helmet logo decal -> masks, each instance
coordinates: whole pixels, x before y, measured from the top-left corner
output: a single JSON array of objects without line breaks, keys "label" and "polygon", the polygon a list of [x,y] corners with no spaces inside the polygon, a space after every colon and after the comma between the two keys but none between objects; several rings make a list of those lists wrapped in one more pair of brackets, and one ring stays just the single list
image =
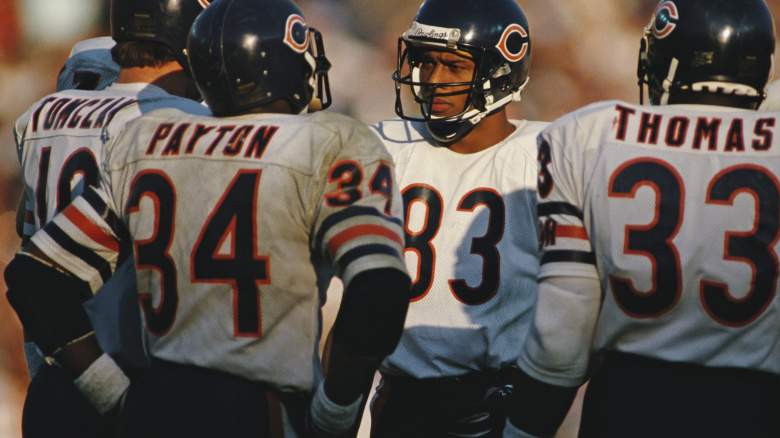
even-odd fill
[{"label": "helmet logo decal", "polygon": [[210,0],[197,0],[201,7],[202,7],[205,9],[209,6],[210,2]]},{"label": "helmet logo decal", "polygon": [[504,58],[510,62],[518,62],[524,59],[528,52],[529,42],[529,35],[525,28],[519,24],[513,23],[506,27],[496,47]]},{"label": "helmet logo decal", "polygon": [[301,54],[305,53],[309,47],[309,33],[305,21],[300,15],[292,14],[287,19],[286,23],[285,36],[283,42],[294,51]]},{"label": "helmet logo decal", "polygon": [[664,39],[672,33],[676,27],[679,16],[678,10],[675,3],[672,1],[666,1],[661,3],[656,10],[654,21],[652,28],[653,35],[658,39]]},{"label": "helmet logo decal", "polygon": [[442,42],[446,42],[448,46],[454,47],[460,39],[462,33],[460,29],[456,28],[449,28],[429,25],[421,23],[415,21],[407,31],[402,35],[406,38],[432,40],[437,40]]}]

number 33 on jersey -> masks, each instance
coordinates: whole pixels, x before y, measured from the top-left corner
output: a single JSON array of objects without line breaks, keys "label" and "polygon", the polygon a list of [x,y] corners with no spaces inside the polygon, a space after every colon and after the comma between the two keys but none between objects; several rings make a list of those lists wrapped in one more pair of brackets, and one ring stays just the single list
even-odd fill
[{"label": "number 33 on jersey", "polygon": [[592,106],[564,118],[540,135],[538,159],[542,256],[541,278],[556,276],[600,277],[605,294],[595,341],[595,349],[613,349],[671,361],[684,361],[710,366],[734,366],[780,373],[780,326],[775,307],[778,284],[778,248],[780,208],[780,157],[772,140],[776,121],[772,114],[747,111],[707,111],[683,106],[641,107],[614,102]]}]

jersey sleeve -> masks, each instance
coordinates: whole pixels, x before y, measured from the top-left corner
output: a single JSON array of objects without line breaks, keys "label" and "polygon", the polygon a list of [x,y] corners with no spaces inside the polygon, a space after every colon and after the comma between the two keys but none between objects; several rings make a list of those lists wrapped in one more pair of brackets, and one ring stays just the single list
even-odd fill
[{"label": "jersey sleeve", "polygon": [[[30,195],[27,187],[25,187],[17,213],[16,229],[19,236],[23,241],[28,239],[35,232],[34,201]],[[32,110],[29,110],[16,120],[13,129],[13,133],[17,157],[20,165],[23,165],[24,143],[24,137],[26,129]]]},{"label": "jersey sleeve", "polygon": [[403,256],[402,199],[396,183],[393,162],[378,138],[367,127],[338,140],[341,144],[337,152],[324,160],[319,172],[320,188],[315,195],[315,210],[312,245],[314,256],[330,263],[346,287],[354,276],[370,269],[391,268],[406,272]]},{"label": "jersey sleeve", "polygon": [[15,122],[13,129],[14,140],[18,159],[20,163],[22,163],[23,147],[24,137],[27,126],[30,119],[32,108],[19,117]]},{"label": "jersey sleeve", "polygon": [[579,129],[576,118],[570,116],[560,120],[543,131],[538,138],[539,177],[538,184],[538,202],[537,211],[539,220],[541,257],[539,279],[554,276],[570,276],[597,278],[596,260],[588,234],[583,213],[584,207],[584,155],[580,152],[585,148],[578,134]]},{"label": "jersey sleeve", "polygon": [[34,200],[30,198],[27,190],[24,190],[17,213],[16,224],[17,233],[23,242],[28,240],[34,233],[36,229],[35,227],[34,208]]},{"label": "jersey sleeve", "polygon": [[31,241],[39,250],[62,269],[88,283],[93,293],[97,292],[113,273],[118,265],[130,254],[129,234],[110,205],[110,199],[104,189],[96,187],[89,187],[65,209],[54,217],[47,225],[32,236]]}]

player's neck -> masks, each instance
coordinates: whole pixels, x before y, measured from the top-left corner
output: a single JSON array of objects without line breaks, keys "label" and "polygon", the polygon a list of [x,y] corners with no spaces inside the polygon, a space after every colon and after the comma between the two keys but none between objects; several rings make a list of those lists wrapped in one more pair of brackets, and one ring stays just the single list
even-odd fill
[{"label": "player's neck", "polygon": [[187,95],[189,79],[179,63],[172,60],[157,67],[133,67],[120,69],[119,76],[117,82],[121,84],[136,83],[145,83],[152,84],[164,90],[170,94],[179,96],[183,96]]},{"label": "player's neck", "polygon": [[449,145],[449,149],[458,153],[467,154],[479,152],[500,143],[512,134],[516,128],[508,119],[505,109],[485,118],[463,138],[453,144]]}]

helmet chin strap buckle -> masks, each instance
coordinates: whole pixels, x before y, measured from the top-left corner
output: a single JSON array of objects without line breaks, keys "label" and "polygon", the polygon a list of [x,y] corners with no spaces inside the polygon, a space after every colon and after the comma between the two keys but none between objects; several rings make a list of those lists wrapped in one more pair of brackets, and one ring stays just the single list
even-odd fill
[{"label": "helmet chin strap buckle", "polygon": [[670,91],[674,82],[679,64],[679,60],[676,58],[672,58],[670,64],[668,73],[667,78],[664,79],[662,84],[663,94],[661,98],[660,104],[663,105],[669,104],[668,103],[670,95]]},{"label": "helmet chin strap buckle", "polygon": [[488,114],[483,112],[467,120],[473,125],[476,125]]}]

